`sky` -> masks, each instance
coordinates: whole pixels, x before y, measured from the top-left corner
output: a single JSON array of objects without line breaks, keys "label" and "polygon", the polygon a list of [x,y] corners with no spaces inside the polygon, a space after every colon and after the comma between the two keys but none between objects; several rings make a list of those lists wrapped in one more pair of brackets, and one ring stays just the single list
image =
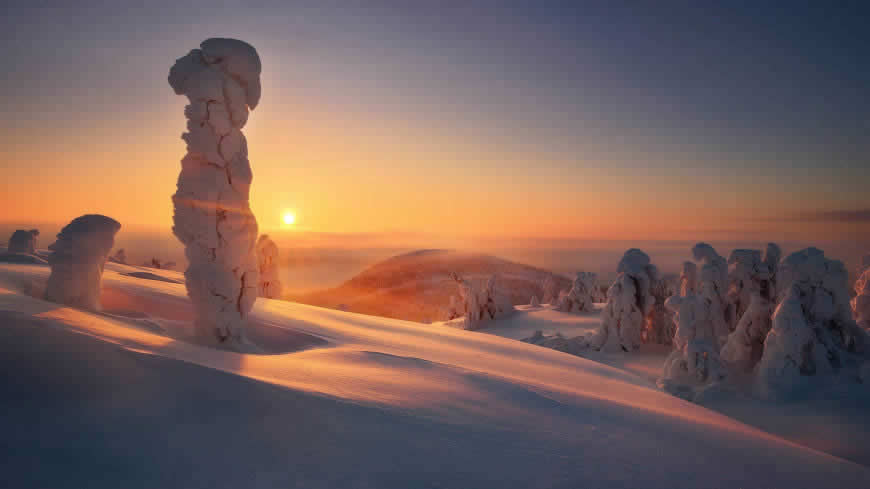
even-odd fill
[{"label": "sky", "polygon": [[173,192],[184,149],[184,98],[175,95],[165,79],[173,62],[208,37],[235,37],[254,45],[261,56],[263,96],[245,129],[254,176],[250,203],[263,231],[282,231],[282,214],[293,211],[297,222],[283,231],[325,236],[384,236],[394,240],[545,243],[591,240],[819,240],[870,243],[870,29],[866,28],[870,7],[860,2],[621,2],[562,4],[566,2],[144,2],[146,6],[127,7],[115,2],[6,2],[0,24],[4,63],[0,64],[0,163],[5,189],[0,195],[0,224],[62,224],[81,214],[94,212],[113,216],[128,229],[171,232]]}]

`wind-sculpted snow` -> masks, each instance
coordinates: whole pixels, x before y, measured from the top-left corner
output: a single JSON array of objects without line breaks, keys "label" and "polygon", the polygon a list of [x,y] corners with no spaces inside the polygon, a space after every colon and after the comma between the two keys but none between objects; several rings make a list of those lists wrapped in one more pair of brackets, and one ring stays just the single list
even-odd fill
[{"label": "wind-sculpted snow", "polygon": [[858,325],[866,330],[870,330],[870,255],[866,255],[862,261],[862,271],[859,277],[856,281],[854,288],[856,295],[851,301],[854,318]]},{"label": "wind-sculpted snow", "polygon": [[19,253],[34,254],[36,247],[36,239],[40,234],[37,229],[33,229],[29,230],[16,230],[11,236],[8,243],[7,252],[12,253]]},{"label": "wind-sculpted snow", "polygon": [[258,288],[258,264],[255,246],[258,225],[249,207],[249,191],[252,180],[252,172],[248,161],[246,140],[241,131],[248,119],[248,111],[256,106],[260,98],[260,60],[254,48],[239,40],[214,38],[204,41],[201,46],[176,61],[167,80],[177,94],[187,96],[190,102],[185,108],[188,131],[181,136],[188,144],[173,201],[175,209],[173,232],[184,245],[189,265],[185,274],[187,290],[197,312],[197,327],[201,335],[212,338],[230,348],[242,348],[245,343],[244,322],[256,299]]},{"label": "wind-sculpted snow", "polygon": [[259,267],[259,295],[268,298],[280,298],[282,293],[282,284],[280,280],[279,263],[279,249],[269,235],[261,235],[257,243],[257,252]]},{"label": "wind-sculpted snow", "polygon": [[618,265],[619,275],[608,291],[606,305],[602,313],[602,324],[600,330],[590,339],[590,345],[594,348],[609,351],[632,351],[639,348],[646,319],[655,304],[655,299],[651,291],[652,282],[659,279],[657,268],[651,264],[649,256],[639,249],[628,249]]},{"label": "wind-sculpted snow", "polygon": [[762,394],[770,398],[787,397],[805,388],[811,388],[812,380],[842,372],[853,372],[858,368],[868,342],[867,333],[852,320],[847,287],[847,272],[841,261],[826,259],[823,250],[808,248],[791,254],[781,262],[778,272],[778,288],[781,292],[780,301],[773,316],[772,328],[766,338],[758,368],[758,385]]},{"label": "wind-sculpted snow", "polygon": [[558,299],[556,309],[565,312],[584,312],[593,310],[595,291],[598,287],[597,274],[589,272],[578,272],[573,282],[572,287],[567,294],[561,295]]},{"label": "wind-sculpted snow", "polygon": [[100,299],[102,274],[108,255],[114,244],[114,236],[121,227],[120,223],[104,215],[84,215],[75,219],[65,226],[57,236],[57,241],[47,248],[52,251],[48,258],[48,262],[51,268],[51,274],[48,279],[45,292],[45,299],[50,301],[92,310],[101,309]]},{"label": "wind-sculpted snow", "polygon": [[[9,290],[12,283],[47,276],[46,267],[0,264],[0,374],[5,416],[0,416],[0,431],[6,444],[4,482],[11,487],[118,487],[118,480],[141,487],[349,487],[392,489],[419,487],[529,488],[626,487],[685,488],[703,486],[710,480],[723,487],[861,488],[870,476],[868,468],[800,446],[659,391],[634,374],[596,362],[496,336],[264,299],[257,301],[249,322],[285,332],[327,339],[329,344],[289,350],[283,354],[243,354],[208,348],[138,327],[139,321],[62,307]],[[109,264],[104,281],[108,293],[156,319],[192,308],[181,285],[124,277],[113,271]],[[539,308],[534,313],[580,322],[585,316]],[[39,470],[35,468],[69,466],[76,470]]]}]

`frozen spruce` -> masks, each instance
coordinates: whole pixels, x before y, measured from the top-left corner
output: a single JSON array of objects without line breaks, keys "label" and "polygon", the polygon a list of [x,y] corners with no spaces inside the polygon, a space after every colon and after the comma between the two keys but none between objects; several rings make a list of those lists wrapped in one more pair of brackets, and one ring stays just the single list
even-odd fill
[{"label": "frozen spruce", "polygon": [[269,236],[264,234],[260,236],[256,246],[259,266],[259,279],[258,292],[261,297],[272,298],[280,298],[282,293],[282,284],[280,280],[279,261],[279,250],[277,246]]},{"label": "frozen spruce", "polygon": [[557,304],[556,309],[563,312],[571,312],[576,313],[593,311],[593,307],[595,291],[598,286],[597,274],[588,272],[578,272],[568,293],[560,296],[557,300]]},{"label": "frozen spruce", "polygon": [[618,277],[609,289],[607,295],[607,302],[602,312],[602,325],[590,340],[590,347],[607,351],[632,351],[638,349],[642,340],[641,335],[647,315],[651,312],[655,301],[651,291],[652,282],[658,279],[658,272],[655,266],[651,264],[649,256],[638,248],[626,251],[618,266]]},{"label": "frozen spruce", "polygon": [[559,298],[558,286],[554,277],[552,274],[548,274],[544,280],[542,286],[542,300],[544,304],[556,305]]},{"label": "frozen spruce", "polygon": [[450,276],[457,282],[461,304],[461,313],[464,318],[464,328],[471,330],[479,328],[481,323],[510,315],[515,311],[508,295],[501,290],[498,284],[498,275],[491,275],[484,285],[481,281],[474,282],[465,279],[454,273]]},{"label": "frozen spruce", "polygon": [[685,296],[696,293],[698,281],[698,270],[695,262],[685,261],[682,266],[679,280],[680,282],[679,293],[681,296]]},{"label": "frozen spruce", "polygon": [[528,304],[532,307],[540,307],[540,303],[537,295],[533,295],[530,300],[530,304]]},{"label": "frozen spruce", "polygon": [[176,61],[167,80],[177,95],[185,95],[190,102],[185,108],[187,131],[182,137],[188,143],[173,201],[175,210],[173,232],[184,245],[189,265],[185,273],[187,291],[195,309],[197,333],[208,341],[214,341],[232,349],[240,349],[246,342],[244,322],[256,299],[258,290],[258,264],[255,246],[258,233],[257,223],[249,205],[249,191],[253,174],[248,161],[246,140],[241,130],[247,121],[249,111],[256,107],[260,98],[260,60],[254,47],[235,39],[212,38]]},{"label": "frozen spruce", "polygon": [[867,333],[858,327],[851,316],[847,286],[847,272],[841,261],[827,259],[821,249],[809,248],[791,254],[780,263],[777,275],[780,302],[773,315],[772,328],[765,340],[757,371],[757,382],[761,394],[770,398],[788,397],[807,387],[814,378],[831,375],[844,370],[856,370],[867,343]]},{"label": "frozen spruce", "polygon": [[851,305],[854,318],[858,325],[866,330],[870,330],[870,255],[866,255],[862,261],[862,270],[858,279],[855,284],[854,288],[856,295],[851,301]]},{"label": "frozen spruce", "polygon": [[57,236],[57,241],[48,247],[51,252],[47,260],[52,270],[46,285],[45,299],[50,301],[90,310],[100,310],[101,277],[107,257],[114,244],[114,237],[122,225],[113,219],[102,215],[84,215],[75,219],[65,226]]},{"label": "frozen spruce", "polygon": [[8,243],[7,251],[10,253],[18,253],[35,254],[36,246],[36,240],[40,233],[37,229],[33,229],[29,230],[16,230],[11,236]]}]

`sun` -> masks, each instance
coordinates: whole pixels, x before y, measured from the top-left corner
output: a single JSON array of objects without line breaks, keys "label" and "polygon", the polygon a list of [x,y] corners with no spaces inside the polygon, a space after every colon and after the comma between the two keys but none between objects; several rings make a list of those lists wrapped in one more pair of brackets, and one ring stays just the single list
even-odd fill
[{"label": "sun", "polygon": [[287,225],[291,225],[295,223],[295,215],[291,212],[285,212],[282,217],[283,223]]}]

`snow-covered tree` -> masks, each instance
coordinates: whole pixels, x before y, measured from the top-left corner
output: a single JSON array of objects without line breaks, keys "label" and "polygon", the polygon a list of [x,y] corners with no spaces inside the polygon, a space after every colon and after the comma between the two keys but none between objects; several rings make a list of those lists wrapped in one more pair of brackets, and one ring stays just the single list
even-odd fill
[{"label": "snow-covered tree", "polygon": [[188,131],[182,137],[188,144],[173,201],[175,210],[173,232],[184,245],[189,265],[185,273],[186,286],[196,313],[195,323],[200,334],[230,348],[241,349],[245,343],[244,320],[256,300],[258,284],[258,265],[255,248],[257,223],[248,203],[252,174],[247,155],[246,139],[241,131],[260,98],[260,60],[255,49],[247,43],[233,39],[213,38],[203,42],[200,49],[195,49],[177,60],[169,73],[168,82],[177,94],[187,96],[190,102],[185,109]]},{"label": "snow-covered tree", "polygon": [[269,236],[264,234],[258,240],[256,249],[258,258],[259,280],[258,291],[260,296],[268,298],[280,298],[282,291],[282,284],[280,280],[279,261],[279,250],[277,246]]},{"label": "snow-covered tree", "polygon": [[698,271],[695,263],[687,261],[683,263],[681,270],[679,292],[681,296],[685,296],[697,293]]},{"label": "snow-covered tree", "polygon": [[498,275],[491,275],[484,285],[479,282],[471,282],[452,272],[451,277],[457,282],[462,306],[462,310],[465,321],[464,328],[470,330],[477,329],[482,322],[507,316],[515,311],[508,295],[502,292],[498,286]]},{"label": "snow-covered tree", "polygon": [[532,295],[531,299],[530,300],[530,304],[528,304],[532,307],[540,307],[540,303],[537,295]]},{"label": "snow-covered tree", "polygon": [[92,310],[100,310],[101,277],[107,257],[114,244],[114,237],[122,225],[116,221],[103,215],[84,215],[75,219],[65,226],[57,236],[57,241],[47,248],[52,251],[47,260],[52,270],[46,285],[45,299],[50,301]]},{"label": "snow-covered tree", "polygon": [[18,253],[35,254],[36,244],[36,240],[40,233],[37,229],[33,229],[29,230],[16,230],[11,236],[8,242],[7,251],[10,253]]},{"label": "snow-covered tree", "polygon": [[554,277],[552,274],[548,274],[544,280],[542,286],[542,300],[544,304],[549,304],[553,305],[557,304],[559,296],[558,286]]},{"label": "snow-covered tree", "polygon": [[642,337],[644,343],[666,344],[671,344],[675,331],[675,326],[672,318],[674,313],[666,308],[665,304],[667,299],[676,293],[675,287],[669,280],[664,277],[659,277],[651,281],[650,292],[653,299],[653,305],[645,319]]},{"label": "snow-covered tree", "polygon": [[651,264],[649,256],[639,249],[628,249],[617,266],[618,276],[608,291],[606,305],[602,312],[602,323],[600,329],[590,340],[590,347],[607,351],[632,351],[638,349],[642,340],[641,335],[645,319],[652,309],[655,301],[651,291],[652,282],[658,278],[658,272],[655,266]]},{"label": "snow-covered tree", "polygon": [[109,257],[109,261],[121,264],[127,264],[127,258],[126,253],[124,248],[120,248],[116,252]]},{"label": "snow-covered tree", "polygon": [[805,386],[811,377],[831,374],[845,367],[850,367],[860,361],[855,355],[863,353],[868,340],[867,335],[852,319],[847,288],[847,272],[841,261],[827,259],[821,249],[809,248],[791,254],[780,263],[777,276],[780,301],[773,316],[772,327],[764,342],[762,355],[757,368],[757,381],[761,393],[769,398],[786,396]]},{"label": "snow-covered tree", "polygon": [[574,313],[593,311],[593,306],[595,289],[598,287],[596,274],[588,272],[578,272],[568,293],[560,296],[556,304],[556,309],[565,312],[576,312]]},{"label": "snow-covered tree", "polygon": [[854,287],[856,295],[851,301],[851,305],[854,318],[858,325],[866,330],[870,330],[870,253],[862,259],[862,271]]}]

